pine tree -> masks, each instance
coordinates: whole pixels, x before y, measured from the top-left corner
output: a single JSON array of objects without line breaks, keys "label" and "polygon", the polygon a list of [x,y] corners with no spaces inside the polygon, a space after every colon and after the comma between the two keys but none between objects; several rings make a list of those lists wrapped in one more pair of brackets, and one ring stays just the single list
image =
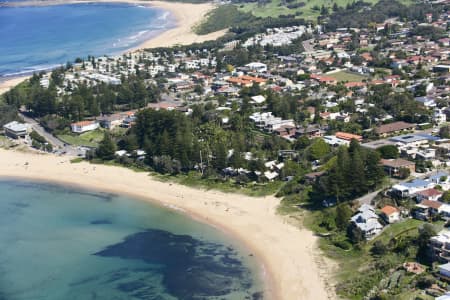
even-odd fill
[{"label": "pine tree", "polygon": [[352,198],[356,197],[362,194],[367,191],[366,184],[367,184],[365,176],[364,165],[363,160],[361,156],[361,152],[357,147],[352,154],[351,157],[349,173],[347,177],[348,183],[352,192]]},{"label": "pine tree", "polygon": [[109,132],[105,132],[104,135],[103,139],[100,143],[98,148],[97,149],[96,153],[98,157],[104,160],[110,160],[114,159],[114,157],[116,149],[116,145],[111,136]]},{"label": "pine tree", "polygon": [[215,145],[215,149],[214,153],[215,157],[214,162],[214,167],[219,170],[221,170],[225,168],[226,167],[227,153],[225,145],[222,141],[218,141]]}]

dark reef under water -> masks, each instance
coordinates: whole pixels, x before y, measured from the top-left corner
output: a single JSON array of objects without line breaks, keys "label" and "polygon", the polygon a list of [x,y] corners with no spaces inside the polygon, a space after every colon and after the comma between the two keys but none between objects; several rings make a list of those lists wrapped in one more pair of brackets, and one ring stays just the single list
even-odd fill
[{"label": "dark reef under water", "polygon": [[[249,289],[252,284],[248,271],[236,257],[237,253],[233,248],[210,242],[205,242],[194,238],[188,235],[178,235],[162,230],[151,229],[125,237],[125,241],[107,247],[94,255],[105,257],[119,257],[123,259],[137,259],[152,265],[160,266],[160,271],[163,276],[163,283],[168,293],[180,299],[218,299],[235,291]],[[120,290],[140,299],[153,299],[152,290],[142,278],[124,283],[120,282],[116,287]],[[247,295],[246,299],[262,299],[262,293],[255,293],[251,295]],[[125,274],[114,274],[110,280],[119,279]]]}]

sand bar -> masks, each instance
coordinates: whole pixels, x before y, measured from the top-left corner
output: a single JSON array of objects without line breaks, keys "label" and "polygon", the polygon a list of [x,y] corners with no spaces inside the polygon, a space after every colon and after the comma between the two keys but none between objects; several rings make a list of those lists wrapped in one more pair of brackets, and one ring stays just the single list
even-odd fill
[{"label": "sand bar", "polygon": [[125,168],[101,165],[93,165],[86,162],[71,164],[70,157],[30,153],[0,149],[0,177],[13,177],[56,182],[96,189],[101,191],[126,194],[181,210],[194,217],[216,226],[244,241],[246,245],[264,265],[267,274],[268,290],[271,299],[304,299],[319,300],[336,298],[332,288],[328,284],[331,265],[327,262],[318,263],[319,251],[317,247],[317,239],[312,232],[292,226],[282,217],[274,213],[280,200],[273,197],[249,197],[241,195],[196,189],[168,182],[161,182],[151,178],[146,172],[135,172]]}]

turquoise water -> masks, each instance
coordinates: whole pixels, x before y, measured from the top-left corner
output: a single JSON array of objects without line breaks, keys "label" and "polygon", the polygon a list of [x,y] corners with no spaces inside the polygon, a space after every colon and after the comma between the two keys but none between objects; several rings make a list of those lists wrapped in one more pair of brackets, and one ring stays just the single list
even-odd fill
[{"label": "turquoise water", "polygon": [[[88,3],[67,5],[45,6],[13,7],[0,7],[0,76],[14,76],[38,70],[46,69],[72,61],[79,57],[119,54],[138,45],[159,32],[173,26],[173,21],[167,12],[160,9],[129,4]],[[0,0],[0,4],[8,1]]]},{"label": "turquoise water", "polygon": [[168,299],[262,299],[260,271],[254,257],[237,243],[218,230],[190,219],[176,212],[141,201],[133,200],[126,197],[39,183],[0,180],[0,300],[43,299],[84,299]]}]

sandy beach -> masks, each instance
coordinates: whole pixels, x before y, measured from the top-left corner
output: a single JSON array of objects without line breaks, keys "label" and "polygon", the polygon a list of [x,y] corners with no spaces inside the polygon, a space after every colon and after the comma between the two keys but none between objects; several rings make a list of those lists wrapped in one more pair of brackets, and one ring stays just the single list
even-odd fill
[{"label": "sandy beach", "polygon": [[193,217],[222,229],[244,243],[264,265],[268,289],[266,293],[272,299],[310,299],[315,300],[336,299],[329,276],[331,272],[332,264],[321,256],[317,244],[317,238],[310,231],[293,226],[284,218],[276,214],[276,207],[280,200],[274,197],[253,198],[237,194],[229,194],[216,191],[207,191],[188,187],[168,182],[159,182],[143,172],[135,172],[125,168],[90,164],[86,162],[72,164],[69,157],[62,157],[46,154],[29,153],[0,149],[0,177],[41,180],[91,188],[101,191],[125,194],[180,210]]},{"label": "sandy beach", "polygon": [[13,87],[17,85],[30,77],[28,74],[27,76],[15,77],[8,79],[0,81],[0,95],[8,91]]},{"label": "sandy beach", "polygon": [[176,26],[144,42],[133,50],[145,48],[166,47],[177,45],[187,45],[216,39],[225,34],[227,30],[222,30],[205,35],[198,35],[193,32],[192,28],[203,20],[209,11],[210,11],[216,6],[211,3],[205,3],[195,4],[179,2],[151,1],[143,0],[30,0],[3,4],[17,7],[20,6],[42,6],[67,4],[88,3],[129,3],[133,4],[146,5],[162,9],[170,12],[176,21]]},{"label": "sandy beach", "polygon": [[[14,4],[6,4],[17,6],[40,6],[82,3],[99,2],[110,3],[114,2],[121,3],[130,3],[134,4],[147,5],[165,10],[170,12],[176,21],[176,26],[161,33],[144,42],[137,47],[128,50],[125,52],[136,51],[145,48],[168,47],[176,45],[187,45],[216,39],[225,34],[227,30],[223,30],[204,35],[198,35],[193,32],[192,28],[203,20],[207,13],[215,7],[212,3],[195,4],[174,2],[154,1],[126,0],[66,0],[31,0],[29,1],[14,2]],[[31,76],[27,75],[5,79],[0,81],[0,95],[6,92],[13,87]]]}]

